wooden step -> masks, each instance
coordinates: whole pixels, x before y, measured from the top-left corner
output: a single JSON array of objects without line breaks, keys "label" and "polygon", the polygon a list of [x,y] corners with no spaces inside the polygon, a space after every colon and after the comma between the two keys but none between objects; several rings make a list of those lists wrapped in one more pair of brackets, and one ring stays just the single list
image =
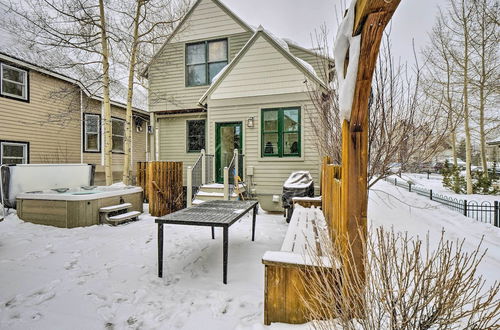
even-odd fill
[{"label": "wooden step", "polygon": [[[203,185],[200,187],[200,191],[206,192],[209,193],[215,193],[213,192],[223,193],[224,189],[224,185],[222,184],[212,183],[214,184],[207,184]],[[239,187],[240,191],[243,192],[245,191],[245,186],[242,184],[240,184]],[[234,190],[235,190],[232,186],[231,188]]]},{"label": "wooden step", "polygon": [[114,216],[110,216],[108,219],[107,217],[107,222],[113,225],[117,225],[131,220],[133,219],[137,219],[141,212],[137,211],[132,211]]},{"label": "wooden step", "polygon": [[99,212],[104,213],[108,213],[123,210],[130,208],[133,205],[130,203],[123,203],[123,204],[108,206],[99,208]]},{"label": "wooden step", "polygon": [[[213,192],[207,192],[201,191],[196,194],[195,198],[199,200],[205,201],[214,200],[222,200],[224,199],[224,195],[223,193]],[[229,197],[233,200],[237,198],[238,197],[237,194],[234,193]]]}]

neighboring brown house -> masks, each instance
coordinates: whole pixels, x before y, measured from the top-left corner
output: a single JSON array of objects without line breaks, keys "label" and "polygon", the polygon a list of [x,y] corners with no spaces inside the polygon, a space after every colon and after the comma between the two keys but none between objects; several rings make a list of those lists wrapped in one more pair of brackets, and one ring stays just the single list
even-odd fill
[{"label": "neighboring brown house", "polygon": [[[96,165],[96,184],[104,183],[103,154],[103,134],[101,118],[102,110],[101,97],[90,94],[77,79],[44,68],[34,63],[7,53],[3,46],[0,50],[0,163],[88,163]],[[124,98],[118,96],[124,95],[125,86],[115,85],[112,98],[113,134],[113,171],[115,180],[120,181],[123,162],[124,127],[125,109]],[[148,130],[149,114],[145,109],[147,105],[145,95],[139,88],[136,92],[137,99],[145,101],[134,104],[132,147],[132,164],[147,160]]]}]

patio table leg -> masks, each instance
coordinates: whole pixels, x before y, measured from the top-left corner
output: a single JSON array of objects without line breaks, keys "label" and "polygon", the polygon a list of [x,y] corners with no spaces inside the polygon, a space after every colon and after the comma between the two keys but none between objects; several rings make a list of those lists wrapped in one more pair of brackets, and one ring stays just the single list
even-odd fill
[{"label": "patio table leg", "polygon": [[163,225],[162,223],[158,223],[158,276],[162,279],[163,267]]},{"label": "patio table leg", "polygon": [[257,206],[258,205],[254,206],[253,211],[252,228],[252,241],[254,241],[255,237],[255,233],[256,217],[257,210]]},{"label": "patio table leg", "polygon": [[226,284],[227,284],[227,273],[228,253],[228,228],[229,227],[225,226],[223,228],[223,283]]},{"label": "patio table leg", "polygon": [[215,238],[214,226],[211,227],[212,239],[216,239]]}]

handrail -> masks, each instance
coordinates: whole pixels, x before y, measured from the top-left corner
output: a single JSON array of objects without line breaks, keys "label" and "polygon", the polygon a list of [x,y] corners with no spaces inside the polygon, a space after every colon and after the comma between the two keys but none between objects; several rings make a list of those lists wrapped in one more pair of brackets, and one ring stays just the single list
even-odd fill
[{"label": "handrail", "polygon": [[228,166],[224,168],[224,200],[230,200],[231,191],[230,190],[230,178],[229,173],[234,174],[233,177],[233,184],[234,182],[234,177],[235,177],[239,176],[238,172],[239,164],[239,154],[238,149],[234,149],[233,154],[233,156]]},{"label": "handrail", "polygon": [[204,163],[205,151],[206,150],[202,149],[200,155],[195,162],[193,166],[188,166],[187,169],[187,178],[186,176],[187,182],[187,205],[188,207],[192,205],[193,187],[197,189],[204,183],[205,177],[204,179],[205,173],[204,168],[205,164]]}]

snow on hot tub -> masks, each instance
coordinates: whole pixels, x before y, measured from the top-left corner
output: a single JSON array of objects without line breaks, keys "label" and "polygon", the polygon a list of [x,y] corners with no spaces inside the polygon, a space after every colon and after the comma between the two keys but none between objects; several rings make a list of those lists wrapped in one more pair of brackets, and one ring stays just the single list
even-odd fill
[{"label": "snow on hot tub", "polygon": [[99,223],[99,209],[103,207],[127,203],[133,204],[129,211],[138,211],[142,213],[143,191],[141,187],[118,185],[102,186],[79,188],[71,188],[63,192],[59,192],[54,189],[39,191],[33,191],[21,193],[17,195],[17,212],[20,219],[33,223],[68,228],[94,225]]}]

